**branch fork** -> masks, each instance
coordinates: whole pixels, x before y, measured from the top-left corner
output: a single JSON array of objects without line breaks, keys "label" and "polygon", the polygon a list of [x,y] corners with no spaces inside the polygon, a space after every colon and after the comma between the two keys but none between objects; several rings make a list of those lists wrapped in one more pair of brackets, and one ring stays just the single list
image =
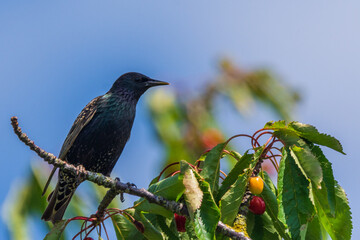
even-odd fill
[{"label": "branch fork", "polygon": [[[100,217],[104,215],[106,209],[111,202],[118,194],[125,193],[136,196],[145,198],[147,200],[151,203],[157,204],[175,213],[187,216],[189,215],[186,205],[165,199],[164,197],[158,196],[150,192],[143,188],[138,189],[134,186],[122,182],[117,179],[110,178],[99,173],[88,171],[84,169],[81,173],[82,178],[109,189],[99,206],[96,215]],[[78,167],[68,163],[47,152],[36,145],[22,130],[19,126],[17,117],[11,117],[11,124],[15,133],[21,141],[37,154],[40,157],[50,164],[66,172],[76,175],[79,171]],[[220,221],[217,226],[217,231],[233,239],[244,240],[252,240],[246,236],[241,232],[237,232]]]}]

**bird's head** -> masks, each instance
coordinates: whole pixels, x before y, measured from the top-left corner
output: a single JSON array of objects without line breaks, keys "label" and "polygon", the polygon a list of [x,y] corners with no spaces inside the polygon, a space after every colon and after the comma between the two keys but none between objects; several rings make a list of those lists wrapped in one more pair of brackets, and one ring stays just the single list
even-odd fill
[{"label": "bird's head", "polygon": [[157,80],[152,79],[142,74],[134,72],[129,72],[120,76],[115,82],[110,90],[110,92],[115,92],[123,90],[128,90],[132,91],[140,97],[145,91],[151,87],[162,85],[169,85],[169,83]]}]

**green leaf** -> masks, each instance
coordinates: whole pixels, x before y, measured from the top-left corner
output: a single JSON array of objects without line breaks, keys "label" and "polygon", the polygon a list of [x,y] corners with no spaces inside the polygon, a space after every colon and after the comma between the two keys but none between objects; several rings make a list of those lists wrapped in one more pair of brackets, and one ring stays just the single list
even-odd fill
[{"label": "green leaf", "polygon": [[274,121],[267,122],[264,127],[265,129],[278,130],[283,129],[287,127],[286,121],[284,120],[281,120],[277,121],[274,122]]},{"label": "green leaf", "polygon": [[155,215],[156,217],[156,221],[162,232],[166,237],[166,239],[171,240],[177,240],[179,239],[177,230],[174,230],[168,226],[167,222],[165,217],[159,215]]},{"label": "green leaf", "polygon": [[[309,179],[318,187],[319,187],[323,177],[322,172],[321,166],[319,161],[316,157],[311,151],[308,143],[303,139],[294,131],[288,128],[279,128],[279,130],[275,131],[274,134],[285,143],[285,147],[290,147],[292,156],[305,177]],[[282,125],[283,122],[278,122],[274,124],[278,127],[278,125]]]},{"label": "green leaf", "polygon": [[321,145],[326,146],[344,154],[342,146],[340,142],[335,138],[331,136],[326,134],[320,133],[318,131],[314,126],[297,122],[292,122],[289,124],[289,128],[293,129],[294,131],[298,132],[299,136],[308,140],[314,143]]},{"label": "green leaf", "polygon": [[261,173],[260,173],[262,177],[262,178],[267,185],[275,195],[275,196],[277,195],[277,191],[276,187],[272,181],[270,177],[266,171],[261,171]]},{"label": "green leaf", "polygon": [[67,220],[62,220],[58,222],[57,222],[51,230],[45,237],[44,240],[58,240],[60,239],[63,232],[66,226]]},{"label": "green leaf", "polygon": [[315,216],[312,220],[312,221],[308,223],[308,228],[306,234],[306,240],[314,240],[312,239],[321,240],[326,240],[327,238],[327,234],[326,232],[320,224],[317,216]]},{"label": "green leaf", "polygon": [[[265,202],[266,208],[266,212],[271,219],[274,226],[277,231],[281,236],[282,238],[286,240],[290,240],[291,239],[288,233],[288,230],[284,222],[281,221],[278,217],[279,211],[278,204],[276,196],[271,187],[272,183],[272,181],[269,187],[268,180],[264,182],[264,186],[263,191],[260,195],[263,199]],[[269,177],[265,177],[266,180]],[[264,176],[268,176],[266,175],[264,174]]]},{"label": "green leaf", "polygon": [[308,146],[306,145],[303,147],[299,147],[294,145],[290,147],[290,151],[291,155],[302,171],[304,175],[312,181],[313,181],[316,186],[319,187],[323,177],[322,170],[320,163],[316,157],[312,153]]},{"label": "green leaf", "polygon": [[309,141],[320,145],[326,146],[344,154],[342,146],[340,142],[335,138],[331,136],[326,134],[320,133],[318,131],[314,126],[297,122],[290,122],[287,126],[285,122],[286,121],[279,121],[277,122],[268,122],[265,126],[264,128],[273,130],[275,131],[279,131],[279,130],[283,131],[292,132],[296,134],[296,135]]},{"label": "green leaf", "polygon": [[317,189],[313,188],[313,194],[316,208],[321,225],[325,228],[328,233],[333,240],[346,240],[351,239],[352,225],[351,217],[351,213],[348,201],[345,192],[335,180],[335,191],[336,207],[335,218],[330,210],[326,188],[323,182],[323,189]]},{"label": "green leaf", "polygon": [[136,220],[140,221],[144,226],[144,231],[143,235],[148,239],[161,240],[165,239],[164,238],[160,231],[154,227],[154,225],[140,212],[133,209],[126,210],[128,211],[132,211],[132,215],[134,216]]},{"label": "green leaf", "polygon": [[225,145],[225,143],[220,143],[211,150],[206,156],[206,157],[204,161],[203,168],[201,174],[202,177],[204,177],[205,181],[209,183],[212,193],[217,192],[219,185],[220,165],[220,161]]},{"label": "green leaf", "polygon": [[247,174],[243,173],[244,174],[240,175],[236,181],[230,188],[222,198],[221,201],[221,221],[226,224],[231,225],[232,225],[238,213],[240,205],[242,201],[246,188],[248,181],[249,176]]},{"label": "green leaf", "polygon": [[[191,184],[195,185],[192,175],[193,174],[198,182],[199,187],[202,194],[201,207],[189,207],[194,209],[195,211],[192,215],[190,210],[190,217],[193,221],[196,235],[200,239],[214,239],[216,227],[218,222],[220,218],[220,211],[214,200],[209,183],[204,180],[200,174],[196,173],[190,165],[184,161],[180,161],[180,170],[182,175],[184,175],[185,182],[187,182],[186,185],[190,185]],[[198,200],[194,201],[186,198],[190,197],[191,198],[198,198],[198,196],[191,196],[194,195],[200,195],[196,186],[194,191],[189,191],[185,197],[187,202],[195,202],[194,206],[198,204]],[[190,186],[187,187],[191,190]],[[189,171],[193,173],[191,174],[189,172]]]},{"label": "green leaf", "polygon": [[201,206],[194,214],[194,220],[195,230],[196,234],[199,239],[204,239],[208,240],[209,239],[213,240],[215,237],[215,232],[218,222],[220,219],[220,211],[214,200],[213,195],[212,197],[210,186],[207,182],[200,178],[200,176],[196,175],[199,182],[200,187],[203,193],[203,198]]},{"label": "green leaf", "polygon": [[187,218],[185,227],[186,229],[186,233],[188,237],[188,239],[193,240],[193,239],[197,239],[197,236],[196,235],[194,223],[188,218]]},{"label": "green leaf", "polygon": [[157,177],[153,178],[149,185],[149,187],[154,184],[158,182],[159,178],[159,176],[155,176]]},{"label": "green leaf", "polygon": [[[230,151],[229,154],[230,155],[234,158],[237,160],[235,161],[240,161],[242,157],[243,156],[239,153],[235,151]],[[247,153],[246,151],[245,155]]]},{"label": "green leaf", "polygon": [[234,183],[238,178],[244,171],[245,169],[250,167],[251,160],[253,159],[254,154],[249,154],[245,153],[235,165],[231,170],[220,186],[218,193],[216,197],[217,202],[222,198],[225,193],[229,190],[230,186],[234,184]]},{"label": "green leaf", "polygon": [[250,212],[249,211],[248,216],[253,215],[254,221],[254,227],[250,235],[251,239],[256,240],[281,240],[281,238],[278,234],[272,223],[271,219],[267,213],[265,213],[261,215],[255,215]]},{"label": "green leaf", "polygon": [[246,230],[248,235],[251,235],[254,230],[255,226],[255,214],[254,214],[250,211],[248,211],[248,212],[245,219],[246,221]]},{"label": "green leaf", "polygon": [[283,150],[283,157],[280,164],[278,179],[278,189],[279,193],[278,198],[280,211],[279,212],[279,218],[286,221],[290,231],[292,239],[304,239],[308,222],[314,214],[314,208],[309,197],[309,182],[298,167],[291,155],[289,147]]},{"label": "green leaf", "polygon": [[122,215],[118,214],[111,216],[111,217],[116,235],[118,240],[137,239],[142,239],[143,237],[142,233],[138,231],[135,225],[128,219]]},{"label": "green leaf", "polygon": [[335,189],[335,182],[332,167],[330,162],[329,161],[318,146],[313,146],[312,150],[311,148],[312,153],[316,156],[319,161],[320,162],[323,174],[323,181],[325,184],[327,192],[327,199],[329,204],[330,212],[334,217],[335,215],[336,208]]},{"label": "green leaf", "polygon": [[[161,196],[169,200],[177,201],[179,197],[183,194],[184,190],[184,186],[182,182],[182,177],[175,175],[177,176],[170,177],[162,180],[150,186],[148,190],[156,195]],[[134,206],[137,210],[146,212],[150,213],[159,214],[166,217],[172,217],[174,213],[156,204],[149,203],[146,199],[142,198],[135,202]]]}]

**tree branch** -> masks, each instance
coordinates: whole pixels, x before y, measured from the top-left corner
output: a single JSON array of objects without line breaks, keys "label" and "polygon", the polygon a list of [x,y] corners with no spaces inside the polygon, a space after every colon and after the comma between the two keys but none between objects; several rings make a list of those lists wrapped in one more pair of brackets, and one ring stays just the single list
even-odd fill
[{"label": "tree branch", "polygon": [[[189,214],[185,204],[168,200],[160,196],[155,195],[143,188],[139,189],[135,187],[103,175],[98,173],[85,170],[81,173],[83,179],[87,180],[110,189],[99,206],[98,211],[103,212],[117,194],[125,193],[145,198],[147,200],[151,203],[157,204],[172,212],[187,216],[189,216]],[[11,123],[15,133],[22,142],[24,143],[40,157],[50,164],[66,172],[76,175],[77,173],[77,168],[73,165],[66,162],[47,152],[39,147],[23,132],[19,126],[17,117],[11,117]],[[237,232],[220,221],[217,226],[217,231],[233,239],[246,240],[252,240],[247,237],[241,232]]]}]

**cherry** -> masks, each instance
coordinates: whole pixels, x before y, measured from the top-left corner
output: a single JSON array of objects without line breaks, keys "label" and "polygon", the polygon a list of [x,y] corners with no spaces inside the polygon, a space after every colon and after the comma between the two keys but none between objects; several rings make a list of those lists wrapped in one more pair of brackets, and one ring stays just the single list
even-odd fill
[{"label": "cherry", "polygon": [[144,233],[145,229],[145,228],[142,222],[136,220],[133,222],[137,229],[142,233]]},{"label": "cherry", "polygon": [[185,224],[186,222],[186,217],[184,216],[179,215],[175,213],[174,216],[176,224],[176,225],[178,232],[186,232]]},{"label": "cherry", "polygon": [[249,210],[255,214],[260,215],[261,215],[265,212],[266,208],[265,202],[264,201],[261,197],[255,196],[251,199],[250,203]]},{"label": "cherry", "polygon": [[249,181],[249,190],[254,194],[261,194],[263,190],[264,184],[263,180],[259,177],[251,177]]}]

